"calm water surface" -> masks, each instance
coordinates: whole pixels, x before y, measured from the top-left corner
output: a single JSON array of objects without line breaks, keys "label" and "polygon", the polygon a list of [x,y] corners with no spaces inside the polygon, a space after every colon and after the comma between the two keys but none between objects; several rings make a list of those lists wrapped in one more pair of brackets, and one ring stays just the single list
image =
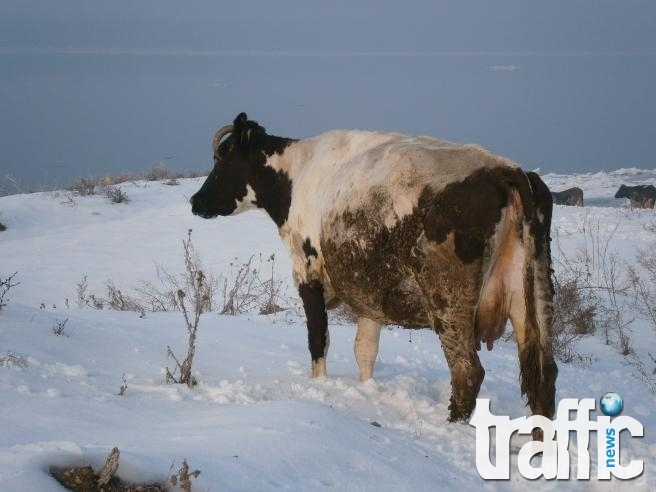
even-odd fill
[{"label": "calm water surface", "polygon": [[274,134],[304,138],[332,128],[376,129],[428,134],[459,142],[477,142],[532,169],[539,167],[545,172],[590,171],[631,167],[656,168],[652,145],[656,140],[656,57],[652,55],[406,55],[299,55],[236,54],[228,55],[82,54],[0,54],[0,179],[8,176],[26,191],[69,182],[75,178],[127,171],[139,172],[161,162],[174,171],[208,169],[211,164],[210,141],[215,130],[243,110]]}]

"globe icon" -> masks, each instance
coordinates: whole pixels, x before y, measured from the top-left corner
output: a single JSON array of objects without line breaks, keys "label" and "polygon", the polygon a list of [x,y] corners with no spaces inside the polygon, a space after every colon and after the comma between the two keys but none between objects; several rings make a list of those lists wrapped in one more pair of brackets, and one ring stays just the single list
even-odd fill
[{"label": "globe icon", "polygon": [[608,416],[615,416],[619,414],[623,409],[623,399],[618,393],[608,392],[603,395],[600,400],[601,411]]}]

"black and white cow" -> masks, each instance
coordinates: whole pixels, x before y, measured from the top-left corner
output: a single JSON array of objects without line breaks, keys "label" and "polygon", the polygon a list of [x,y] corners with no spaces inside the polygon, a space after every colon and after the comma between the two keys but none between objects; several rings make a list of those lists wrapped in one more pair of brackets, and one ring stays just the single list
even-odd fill
[{"label": "black and white cow", "polygon": [[325,376],[329,336],[326,310],[345,302],[359,318],[354,350],[362,381],[371,377],[377,355],[381,324],[397,324],[409,328],[432,327],[439,336],[451,373],[452,390],[449,421],[467,420],[472,411],[485,373],[477,353],[482,340],[490,349],[510,317],[518,343],[522,389],[534,414],[553,416],[556,368],[551,347],[552,301],[549,240],[552,206],[550,191],[535,173],[525,173],[515,164],[474,145],[458,145],[428,137],[365,131],[332,131],[302,141],[268,135],[264,128],[241,112],[231,125],[221,128],[213,139],[214,167],[200,190],[191,199],[193,213],[205,218],[236,214],[255,207],[265,210],[278,227],[280,235],[293,260],[293,274],[306,313],[313,377]]},{"label": "black and white cow", "polygon": [[632,207],[637,208],[654,208],[656,200],[656,188],[652,185],[643,185],[631,186],[621,185],[615,195],[615,198],[629,198]]},{"label": "black and white cow", "polygon": [[562,205],[583,207],[583,190],[577,187],[573,187],[559,192],[551,192],[554,204]]}]

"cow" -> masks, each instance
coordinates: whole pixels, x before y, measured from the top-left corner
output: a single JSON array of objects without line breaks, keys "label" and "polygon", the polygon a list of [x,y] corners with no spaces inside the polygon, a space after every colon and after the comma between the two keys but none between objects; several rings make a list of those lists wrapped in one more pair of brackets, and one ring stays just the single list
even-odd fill
[{"label": "cow", "polygon": [[551,192],[553,203],[559,205],[575,206],[579,207],[583,207],[584,204],[583,199],[583,190],[577,187],[573,187],[559,192]]},{"label": "cow", "polygon": [[652,185],[643,185],[631,186],[621,185],[614,197],[617,198],[628,198],[630,201],[631,207],[636,208],[653,208],[656,201],[656,188]]},{"label": "cow", "polygon": [[293,262],[293,277],[306,314],[312,377],[325,377],[329,338],[327,311],[345,302],[358,317],[354,350],[362,381],[371,378],[378,351],[381,326],[393,324],[409,328],[432,328],[439,337],[452,377],[448,421],[466,421],[472,413],[485,374],[477,352],[484,341],[490,350],[510,317],[518,345],[522,392],[533,414],[551,417],[554,411],[557,370],[553,355],[551,337],[553,291],[549,239],[552,210],[551,193],[536,173],[524,173],[513,161],[496,156],[477,145],[459,145],[429,137],[377,132],[335,130],[302,140],[267,135],[265,128],[242,113],[215,133],[212,144],[215,165],[198,192],[190,200],[193,214],[207,219],[261,208],[273,220]]}]

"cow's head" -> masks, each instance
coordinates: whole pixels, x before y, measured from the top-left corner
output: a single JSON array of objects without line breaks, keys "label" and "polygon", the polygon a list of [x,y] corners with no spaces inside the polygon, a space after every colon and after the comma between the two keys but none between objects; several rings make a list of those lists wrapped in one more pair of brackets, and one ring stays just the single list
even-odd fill
[{"label": "cow's head", "polygon": [[231,125],[226,125],[216,132],[212,144],[214,159],[214,167],[199,191],[191,197],[192,212],[196,215],[206,218],[236,214],[257,207],[264,208],[279,226],[286,220],[291,196],[291,181],[284,171],[274,169],[267,164],[268,158],[274,154],[281,154],[293,140],[267,135],[265,129],[256,122],[248,120],[246,113],[240,113]]},{"label": "cow's head", "polygon": [[625,185],[621,185],[614,197],[617,198],[630,198],[631,196],[630,189]]}]

